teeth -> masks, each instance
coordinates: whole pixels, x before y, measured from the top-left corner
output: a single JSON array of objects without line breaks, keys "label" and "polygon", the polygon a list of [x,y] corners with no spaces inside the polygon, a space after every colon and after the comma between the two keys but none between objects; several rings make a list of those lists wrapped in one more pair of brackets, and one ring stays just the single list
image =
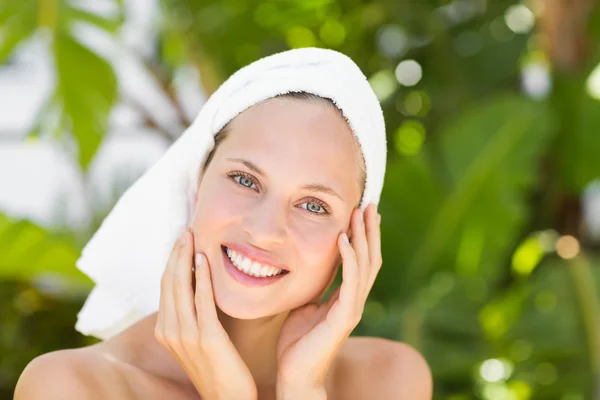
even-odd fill
[{"label": "teeth", "polygon": [[226,247],[226,252],[235,267],[249,275],[259,277],[267,277],[272,276],[278,274],[281,270],[271,266],[261,264],[257,262],[244,257],[232,250]]},{"label": "teeth", "polygon": [[239,268],[243,270],[244,272],[248,273],[250,270],[252,262],[248,259],[242,259],[242,257],[238,255],[237,259],[236,259],[239,265]]}]

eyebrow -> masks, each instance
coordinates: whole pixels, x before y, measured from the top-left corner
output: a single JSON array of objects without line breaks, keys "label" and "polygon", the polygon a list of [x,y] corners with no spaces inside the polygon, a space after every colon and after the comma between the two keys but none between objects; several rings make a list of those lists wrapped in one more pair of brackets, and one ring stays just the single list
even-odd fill
[{"label": "eyebrow", "polygon": [[[342,197],[331,188],[325,185],[321,184],[308,184],[300,187],[307,190],[329,194],[335,196],[344,201]],[[244,164],[248,168],[259,175],[266,177],[266,174],[257,166],[253,163],[247,160],[236,158],[227,158],[227,160]]]}]

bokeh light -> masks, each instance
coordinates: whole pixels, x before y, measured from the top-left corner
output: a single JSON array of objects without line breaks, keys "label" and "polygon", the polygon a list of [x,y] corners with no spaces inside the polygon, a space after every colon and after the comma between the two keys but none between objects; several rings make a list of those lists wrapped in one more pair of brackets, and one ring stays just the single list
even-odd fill
[{"label": "bokeh light", "polygon": [[600,100],[600,64],[597,64],[592,71],[586,81],[586,85],[585,85],[588,95],[595,99]]},{"label": "bokeh light", "polygon": [[306,27],[302,26],[294,26],[287,31],[286,35],[286,39],[290,47],[293,48],[312,47],[316,45],[316,38],[312,31]]},{"label": "bokeh light", "polygon": [[493,38],[499,42],[507,42],[514,38],[515,34],[511,29],[509,29],[502,17],[498,17],[489,24],[490,33]]},{"label": "bokeh light", "polygon": [[546,362],[538,364],[535,370],[535,378],[538,383],[542,385],[550,385],[554,383],[558,377],[558,373],[556,368],[553,364]]},{"label": "bokeh light", "polygon": [[319,36],[325,44],[330,46],[335,47],[339,46],[344,43],[346,36],[346,30],[344,26],[339,22],[333,19],[329,19],[322,25],[319,31]]},{"label": "bokeh light", "polygon": [[570,235],[564,235],[559,238],[556,242],[556,251],[559,256],[564,259],[572,259],[577,256],[580,251],[580,245],[578,240],[574,237]]},{"label": "bokeh light", "polygon": [[421,80],[423,73],[421,65],[417,61],[413,60],[404,60],[398,64],[395,70],[395,75],[398,82],[404,86],[410,87],[415,85]]},{"label": "bokeh light", "polygon": [[537,99],[541,99],[547,97],[551,90],[552,86],[552,82],[549,69],[546,63],[539,62],[529,62],[521,69],[521,85],[526,94],[531,97]]},{"label": "bokeh light", "polygon": [[480,367],[479,371],[481,378],[488,382],[493,383],[507,380],[511,375],[514,369],[512,364],[510,361],[503,359],[488,359],[483,362]]},{"label": "bokeh light", "polygon": [[582,212],[584,224],[584,228],[588,237],[596,242],[600,242],[600,179],[595,179],[585,187],[581,201]]},{"label": "bokeh light", "polygon": [[425,139],[426,133],[425,127],[418,121],[414,120],[407,120],[397,129],[395,137],[395,146],[398,152],[403,155],[413,155],[419,152]]},{"label": "bokeh light", "polygon": [[396,91],[398,84],[396,80],[392,71],[388,70],[381,70],[374,74],[370,77],[369,82],[375,94],[380,102],[384,102]]},{"label": "bokeh light", "polygon": [[379,51],[386,56],[390,58],[396,58],[405,54],[408,49],[408,37],[404,29],[398,25],[386,25],[379,29],[376,36],[377,44]]},{"label": "bokeh light", "polygon": [[555,244],[559,234],[552,230],[545,230],[543,231],[535,232],[528,236],[517,248],[512,258],[512,269],[518,274],[522,276],[529,276],[543,258],[545,254],[549,253],[555,250]]},{"label": "bokeh light", "polygon": [[524,34],[529,32],[533,27],[535,23],[535,17],[533,13],[526,5],[522,4],[517,4],[509,7],[505,13],[504,18],[505,22],[509,29],[518,34]]}]

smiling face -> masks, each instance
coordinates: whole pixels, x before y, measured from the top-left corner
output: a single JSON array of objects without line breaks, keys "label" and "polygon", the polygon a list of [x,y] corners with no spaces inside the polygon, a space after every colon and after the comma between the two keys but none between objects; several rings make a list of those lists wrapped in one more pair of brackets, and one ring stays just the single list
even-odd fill
[{"label": "smiling face", "polygon": [[[351,130],[338,110],[324,102],[315,102],[279,97],[264,101],[239,114],[230,124],[226,138],[219,144],[202,176],[197,195],[193,223],[196,252],[205,252],[210,264],[216,304],[225,313],[235,318],[252,319],[288,311],[315,299],[330,284],[341,261],[337,245],[338,234],[348,231],[352,211],[359,203],[362,193],[361,156]],[[254,286],[241,283],[231,275],[231,265],[224,254],[222,246],[257,252],[290,271],[266,285]]]}]

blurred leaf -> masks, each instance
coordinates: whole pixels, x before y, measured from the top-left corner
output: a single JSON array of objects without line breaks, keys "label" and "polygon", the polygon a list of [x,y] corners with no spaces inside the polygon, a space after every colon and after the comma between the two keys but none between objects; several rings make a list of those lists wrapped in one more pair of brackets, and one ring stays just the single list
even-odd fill
[{"label": "blurred leaf", "polygon": [[37,2],[29,0],[18,1],[6,0],[0,0],[0,64],[6,61],[20,42],[32,35],[37,27]]},{"label": "blurred leaf", "polygon": [[574,114],[569,114],[567,131],[563,132],[563,137],[558,148],[559,164],[559,172],[567,186],[578,193],[589,183],[594,179],[600,177],[600,134],[600,101],[594,99],[580,89],[578,95],[581,99],[564,99],[564,101],[577,102],[579,106],[574,109]]},{"label": "blurred leaf", "polygon": [[65,18],[69,23],[78,22],[84,22],[90,24],[110,33],[116,34],[122,25],[124,16],[121,11],[118,15],[112,18],[108,17],[104,17],[94,13],[75,7],[69,7],[65,12]]},{"label": "blurred leaf", "polygon": [[[440,150],[447,178],[448,193],[439,209],[433,211],[435,218],[423,238],[418,238],[415,251],[407,267],[412,276],[409,281],[415,283],[432,269],[442,253],[450,248],[451,253],[444,256],[446,268],[449,260],[454,258],[456,267],[467,273],[476,274],[481,264],[489,266],[488,272],[497,271],[496,265],[510,254],[512,239],[528,216],[525,201],[534,184],[540,157],[544,152],[551,136],[551,121],[544,104],[533,102],[519,96],[503,95],[487,101],[468,110],[442,133]],[[467,248],[467,252],[478,254],[476,258],[466,259],[467,265],[460,265],[461,259],[458,255],[461,246],[475,245],[481,248]],[[477,229],[471,237],[483,242],[460,243],[460,239],[470,229]]]},{"label": "blurred leaf", "polygon": [[58,31],[54,43],[54,54],[57,67],[58,77],[57,98],[62,102],[67,124],[74,135],[79,146],[79,161],[82,167],[86,168],[94,155],[107,129],[109,115],[117,96],[117,86],[115,73],[106,61],[80,43],[66,32]]},{"label": "blurred leaf", "polygon": [[49,274],[83,283],[89,284],[89,279],[75,267],[75,262],[79,255],[79,251],[70,240],[49,232],[30,222],[22,220],[15,220],[0,213],[0,273],[0,280],[15,279],[29,280],[35,277]]},{"label": "blurred leaf", "polygon": [[405,291],[405,277],[408,273],[406,266],[408,257],[425,234],[427,226],[431,223],[433,216],[432,210],[440,208],[443,192],[434,171],[433,164],[426,152],[421,152],[414,156],[392,161],[387,165],[385,181],[378,212],[382,215],[381,228],[381,235],[383,258],[383,264],[374,285],[373,296],[381,300],[405,300],[408,295]]},{"label": "blurred leaf", "polygon": [[[590,366],[590,357],[597,357],[595,349],[587,346],[589,342],[584,312],[585,308],[591,307],[597,310],[597,304],[583,304],[578,294],[581,290],[573,273],[573,267],[578,268],[569,261],[554,258],[537,268],[528,282],[516,285],[506,293],[511,296],[518,296],[522,299],[518,316],[508,331],[498,342],[499,349],[507,357],[514,360],[516,365],[514,378],[529,381],[536,389],[537,398],[545,398],[555,393],[571,391],[588,394],[583,398],[590,398],[593,379],[592,369],[586,368],[581,370],[580,366]],[[536,381],[535,370],[541,362],[550,363],[556,367],[558,372],[555,380],[541,385]],[[596,261],[591,267],[593,285],[597,288],[600,281],[600,265]],[[599,315],[596,314],[592,323],[597,326]],[[591,297],[591,303],[597,303],[598,298]],[[527,350],[523,353],[525,346]]]}]

